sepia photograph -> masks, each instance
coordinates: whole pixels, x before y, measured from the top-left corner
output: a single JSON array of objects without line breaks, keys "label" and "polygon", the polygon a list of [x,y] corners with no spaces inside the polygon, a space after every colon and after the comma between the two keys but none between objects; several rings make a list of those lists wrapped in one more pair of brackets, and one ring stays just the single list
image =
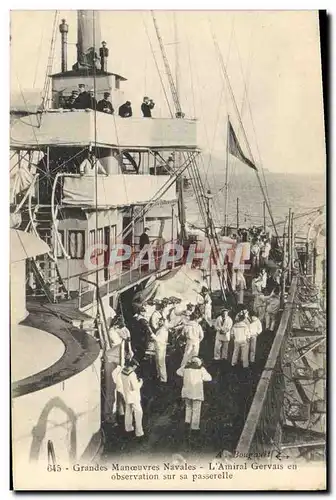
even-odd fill
[{"label": "sepia photograph", "polygon": [[138,491],[145,490],[262,491],[327,490],[327,270],[326,181],[327,170],[325,74],[323,16],[318,10],[12,10],[10,14],[10,153],[10,359],[12,488],[16,491]]}]

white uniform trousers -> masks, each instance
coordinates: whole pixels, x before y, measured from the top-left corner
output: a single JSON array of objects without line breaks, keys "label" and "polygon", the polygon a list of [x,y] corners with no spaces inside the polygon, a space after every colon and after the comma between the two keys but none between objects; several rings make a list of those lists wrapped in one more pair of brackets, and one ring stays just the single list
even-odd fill
[{"label": "white uniform trousers", "polygon": [[266,312],[265,317],[265,326],[266,330],[268,330],[273,331],[275,326],[276,319],[276,315]]},{"label": "white uniform trousers", "polygon": [[214,349],[214,359],[216,360],[227,359],[228,357],[228,352],[229,342],[224,336],[217,333],[216,335]]},{"label": "white uniform trousers", "polygon": [[265,305],[256,305],[254,308],[256,314],[258,318],[259,318],[261,322],[263,322],[265,318]]},{"label": "white uniform trousers", "polygon": [[140,401],[133,403],[125,403],[125,428],[126,432],[130,432],[134,430],[133,423],[133,416],[135,421],[135,434],[138,438],[144,435],[142,424],[143,413]]},{"label": "white uniform trousers", "polygon": [[201,400],[197,400],[185,398],[185,422],[189,424],[190,424],[192,430],[199,430],[200,426],[200,421],[202,401]]},{"label": "white uniform trousers", "polygon": [[199,342],[191,342],[187,340],[183,357],[181,364],[181,367],[184,367],[191,358],[195,356],[198,356],[199,352],[200,344]]},{"label": "white uniform trousers", "polygon": [[232,366],[234,366],[237,362],[239,355],[240,355],[243,365],[244,368],[247,368],[249,365],[248,357],[249,353],[249,343],[247,342],[240,342],[234,341],[234,348],[232,358]]},{"label": "white uniform trousers", "polygon": [[162,382],[167,382],[166,356],[167,344],[165,343],[159,342],[155,342],[155,352],[156,366],[159,380]]},{"label": "white uniform trousers", "polygon": [[249,356],[250,362],[255,362],[256,349],[257,337],[256,335],[252,335],[250,338],[249,351]]},{"label": "white uniform trousers", "polygon": [[238,304],[244,304],[244,288],[241,287],[237,287],[236,291],[236,295]]}]

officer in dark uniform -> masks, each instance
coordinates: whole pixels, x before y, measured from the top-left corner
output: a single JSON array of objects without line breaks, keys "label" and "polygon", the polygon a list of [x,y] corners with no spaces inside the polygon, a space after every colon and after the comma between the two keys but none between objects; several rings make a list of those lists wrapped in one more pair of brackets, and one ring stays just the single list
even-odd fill
[{"label": "officer in dark uniform", "polygon": [[72,109],[76,108],[76,107],[75,103],[77,99],[79,94],[78,90],[73,90],[70,97],[68,99],[66,103],[66,108],[68,109]]},{"label": "officer in dark uniform", "polygon": [[112,105],[110,101],[107,99],[110,97],[110,93],[108,92],[104,92],[104,98],[100,100],[97,104],[97,111],[103,112],[105,113],[114,114],[114,110]]},{"label": "officer in dark uniform", "polygon": [[131,117],[132,115],[131,101],[126,101],[124,104],[119,107],[119,116],[122,117]]},{"label": "officer in dark uniform", "polygon": [[152,100],[147,97],[143,97],[143,102],[141,106],[141,110],[143,114],[143,117],[151,117],[151,110],[154,108],[155,104]]},{"label": "officer in dark uniform", "polygon": [[107,70],[107,59],[109,55],[109,50],[106,45],[106,41],[102,41],[102,46],[99,50],[101,69],[101,70],[106,72]]},{"label": "officer in dark uniform", "polygon": [[89,94],[86,90],[86,88],[85,84],[80,84],[78,85],[79,89],[79,94],[77,98],[74,103],[76,109],[87,109],[91,107],[91,99]]}]

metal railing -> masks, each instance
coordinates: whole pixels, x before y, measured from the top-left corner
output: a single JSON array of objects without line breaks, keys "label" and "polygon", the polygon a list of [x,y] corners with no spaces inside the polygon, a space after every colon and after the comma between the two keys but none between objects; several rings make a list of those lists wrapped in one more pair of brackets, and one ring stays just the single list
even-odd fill
[{"label": "metal railing", "polygon": [[110,272],[109,266],[101,266],[78,276],[79,280],[79,294],[78,298],[79,302],[78,306],[81,311],[96,301],[94,291],[96,286],[95,279],[98,271],[99,289],[101,297],[112,294],[113,292],[127,289],[135,283],[153,275],[168,270],[182,262],[182,259],[174,262],[169,261],[165,267],[162,266],[162,257],[164,250],[164,246],[152,248],[154,257],[153,261],[151,266],[144,258],[138,265],[134,265],[140,252],[135,250],[128,261],[125,261],[116,266],[114,274],[110,274],[108,279],[105,279],[105,275],[106,269]]},{"label": "metal railing", "polygon": [[280,446],[281,432],[281,425],[284,417],[283,413],[285,389],[285,377],[282,371],[282,361],[287,339],[290,332],[295,299],[297,288],[297,282],[298,278],[295,276],[292,281],[289,293],[269,355],[259,381],[247,418],[237,446],[235,451],[241,456],[245,456],[250,453],[261,453],[267,450],[276,449]]}]

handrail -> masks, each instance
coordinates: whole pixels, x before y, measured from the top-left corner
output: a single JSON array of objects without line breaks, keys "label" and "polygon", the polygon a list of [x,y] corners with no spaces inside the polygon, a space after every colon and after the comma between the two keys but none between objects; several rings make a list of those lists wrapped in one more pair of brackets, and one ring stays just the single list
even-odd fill
[{"label": "handrail", "polygon": [[37,231],[34,221],[32,207],[32,194],[33,190],[31,189],[29,190],[28,203],[28,209],[29,217],[33,231],[34,235],[38,238],[40,238],[40,237]]},{"label": "handrail", "polygon": [[[65,175],[66,174],[61,173],[57,173],[55,177],[54,182],[52,187],[51,202],[51,209],[53,225],[55,232],[55,236],[58,244],[59,244],[64,256],[66,259],[70,259],[70,257],[66,251],[62,243],[58,230],[56,223],[56,216],[55,199],[55,192],[57,184],[59,178]],[[55,251],[55,261],[57,261],[57,254]],[[56,251],[56,247],[55,245],[55,249]]]},{"label": "handrail", "polygon": [[104,344],[103,347],[107,346],[106,345],[110,348],[111,346],[110,339],[108,335],[108,330],[106,317],[102,301],[99,292],[99,285],[96,283],[88,280],[84,278],[81,278],[81,281],[87,282],[89,284],[94,286],[95,288],[95,298],[92,303],[97,302],[97,312],[100,306],[101,309],[105,330],[103,337]]},{"label": "handrail", "polygon": [[97,310],[100,305],[103,319],[103,324],[105,328],[105,342],[109,349],[110,347],[111,349],[111,344],[109,335],[108,334],[108,330],[107,321],[105,313],[104,308],[101,297],[99,293],[99,289],[97,287],[97,294],[96,292],[97,298]]},{"label": "handrail", "polygon": [[296,275],[292,281],[289,297],[284,309],[272,346],[258,384],[249,412],[235,452],[243,455],[249,452],[260,418],[261,414],[266,398],[270,383],[271,378],[275,368],[276,362],[280,352],[286,332],[293,307],[296,293],[298,279]]},{"label": "handrail", "polygon": [[19,212],[29,196],[30,196],[39,174],[35,174],[27,191],[22,199],[15,209],[14,214],[15,214]]},{"label": "handrail", "polygon": [[[121,265],[130,264],[130,268],[118,274],[119,275],[115,279],[119,279],[123,276],[130,273],[131,271],[139,269],[141,273],[141,263],[141,261],[136,268],[132,268],[132,266],[136,260],[136,256],[140,254],[140,251],[134,251],[130,257],[131,258],[127,261],[120,262]],[[70,276],[69,279],[78,277],[81,279],[83,275],[87,277],[98,272],[103,271],[108,266],[102,265],[91,270],[80,273],[79,274]],[[157,264],[161,262],[161,252],[163,252],[164,245],[161,247],[152,247],[155,263],[156,264],[155,271],[159,270]],[[145,262],[143,262],[142,265],[145,265]],[[171,243],[170,241],[165,243]],[[107,282],[112,280],[106,280]],[[173,262],[178,262],[177,260]]]}]

